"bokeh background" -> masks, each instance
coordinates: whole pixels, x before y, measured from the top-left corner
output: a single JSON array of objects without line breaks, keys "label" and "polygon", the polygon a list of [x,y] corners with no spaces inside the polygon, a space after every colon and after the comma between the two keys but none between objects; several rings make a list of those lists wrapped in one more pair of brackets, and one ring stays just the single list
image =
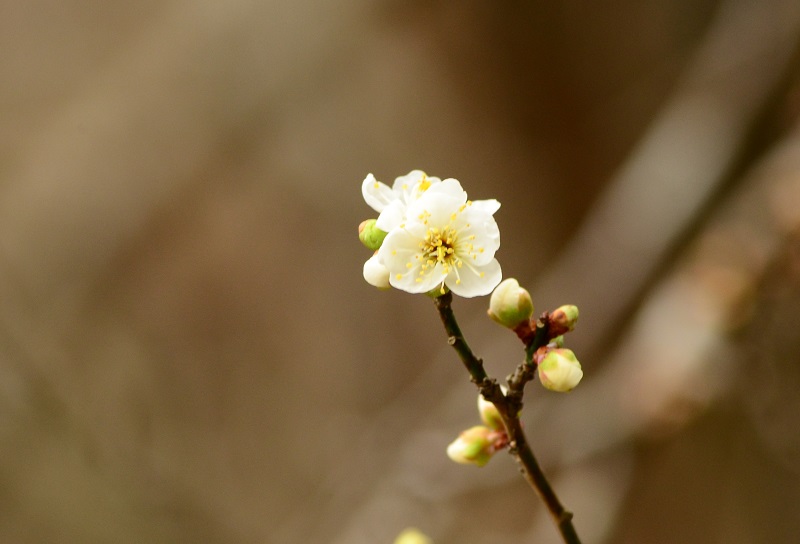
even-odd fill
[{"label": "bokeh background", "polygon": [[[0,541],[10,543],[251,543],[387,544],[406,526],[418,526],[438,543],[559,542],[556,530],[505,454],[481,470],[451,464],[443,450],[459,431],[476,423],[475,390],[446,344],[434,308],[425,297],[373,290],[360,276],[369,253],[356,238],[357,223],[375,214],[361,201],[360,183],[369,171],[387,183],[413,169],[460,179],[472,198],[498,198],[503,272],[530,288],[539,312],[569,302],[581,307],[581,324],[569,340],[587,373],[581,387],[565,397],[530,383],[524,419],[531,440],[586,543],[794,543],[800,533],[800,332],[797,315],[800,308],[800,4],[795,0],[412,1],[380,0],[74,1],[33,0],[0,5],[0,508]],[[464,331],[492,374],[503,378],[523,358],[515,337],[485,319],[486,299],[455,301]]]}]

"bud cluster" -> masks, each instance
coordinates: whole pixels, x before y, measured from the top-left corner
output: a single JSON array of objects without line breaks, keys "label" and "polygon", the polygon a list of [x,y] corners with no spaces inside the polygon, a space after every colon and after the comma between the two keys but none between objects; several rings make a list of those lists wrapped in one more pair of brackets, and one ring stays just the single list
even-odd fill
[{"label": "bud cluster", "polygon": [[[546,312],[538,319],[532,317],[534,309],[529,292],[520,286],[516,279],[508,278],[500,283],[491,295],[488,314],[492,320],[514,331],[527,347],[539,345],[540,341],[547,344],[536,350],[531,362],[535,364],[542,385],[549,390],[559,392],[568,392],[575,388],[582,378],[583,374],[580,364],[572,351],[565,348],[563,335],[574,330],[579,316],[578,306],[564,305],[551,312]],[[536,338],[540,334],[545,334],[545,338]]]},{"label": "bud cluster", "polygon": [[[564,335],[575,329],[579,316],[577,305],[563,305],[536,318],[531,294],[512,277],[502,281],[502,270],[495,256],[500,247],[500,232],[494,217],[501,205],[496,199],[470,200],[458,180],[433,177],[420,170],[412,170],[409,174],[397,177],[391,187],[368,174],[362,183],[362,195],[367,205],[379,214],[377,218],[364,220],[358,227],[359,239],[373,254],[363,265],[363,277],[371,285],[381,289],[395,288],[413,294],[423,294],[433,298],[450,344],[455,350],[480,391],[477,406],[482,424],[471,426],[446,447],[447,456],[454,462],[482,467],[499,451],[507,448],[518,462],[525,477],[545,500],[565,542],[578,542],[569,512],[565,512],[554,495],[527,442],[520,418],[525,385],[538,376],[543,387],[554,392],[570,392],[583,378],[582,368],[573,351],[565,347]],[[481,359],[475,356],[461,333],[451,306],[454,295],[470,298],[490,294],[488,318],[514,332],[524,345],[525,360],[506,379],[508,391],[488,375]],[[408,528],[398,535],[393,544],[432,544],[431,539],[414,528]]]}]

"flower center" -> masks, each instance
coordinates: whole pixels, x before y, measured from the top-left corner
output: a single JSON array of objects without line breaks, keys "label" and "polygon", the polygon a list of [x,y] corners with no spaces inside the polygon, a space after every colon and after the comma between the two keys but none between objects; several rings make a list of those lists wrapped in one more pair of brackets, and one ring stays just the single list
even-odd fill
[{"label": "flower center", "polygon": [[462,267],[462,262],[456,253],[455,245],[457,238],[457,232],[449,225],[441,229],[436,227],[428,227],[424,240],[420,243],[422,266],[421,273],[424,273],[427,269],[432,268],[439,264],[443,265],[443,274],[448,274],[451,266]]},{"label": "flower center", "polygon": [[[460,276],[458,271],[464,264],[463,258],[477,259],[477,254],[484,252],[483,248],[475,248],[473,244],[476,235],[468,235],[462,243],[458,243],[460,230],[454,226],[460,212],[472,203],[468,202],[459,208],[457,212],[451,215],[447,224],[443,227],[436,227],[429,224],[430,212],[424,211],[419,218],[427,227],[424,238],[419,244],[420,252],[416,257],[421,264],[418,281],[427,273],[433,270],[440,263],[442,276],[448,276],[455,266],[456,283],[461,284]],[[463,228],[470,228],[469,224],[463,224]],[[410,268],[413,264],[406,265]],[[467,262],[468,267],[472,266]]]},{"label": "flower center", "polygon": [[[465,234],[471,227],[470,223],[465,223],[458,220],[459,216],[472,202],[468,202],[459,207],[457,211],[451,214],[447,223],[443,226],[432,226],[431,221],[431,213],[425,210],[416,218],[425,226],[425,232],[423,238],[418,243],[419,250],[405,265],[409,271],[417,267],[415,280],[418,284],[423,281],[424,277],[438,269],[441,274],[441,291],[445,292],[445,284],[452,271],[455,284],[461,284],[461,274],[460,269],[464,266],[480,277],[484,277],[484,271],[476,269],[471,261],[476,260],[478,255],[484,252],[484,247],[475,247],[476,234]],[[395,275],[399,281],[405,274],[399,273]],[[399,228],[405,228],[403,223]],[[398,252],[392,251],[393,256]]]}]

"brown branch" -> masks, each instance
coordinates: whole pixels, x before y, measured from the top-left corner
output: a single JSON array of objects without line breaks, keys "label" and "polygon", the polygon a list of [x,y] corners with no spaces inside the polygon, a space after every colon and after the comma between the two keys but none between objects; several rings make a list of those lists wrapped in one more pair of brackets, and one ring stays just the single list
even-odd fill
[{"label": "brown branch", "polygon": [[536,331],[526,349],[526,360],[508,380],[510,389],[508,395],[504,395],[496,381],[487,375],[481,360],[473,354],[460,329],[452,309],[452,294],[448,292],[434,300],[441,319],[448,336],[448,343],[454,348],[471,377],[471,381],[478,386],[482,395],[496,406],[503,420],[509,439],[509,452],[516,460],[524,477],[545,503],[563,539],[566,544],[581,544],[572,522],[573,514],[564,508],[540,467],[526,438],[519,417],[522,406],[522,387],[534,377],[535,367],[532,363],[532,357],[534,352],[549,341],[545,320],[536,322]]},{"label": "brown branch", "polygon": [[438,310],[448,336],[448,344],[454,348],[471,377],[471,381],[480,387],[484,387],[489,379],[484,369],[482,361],[473,354],[466,341],[463,335],[452,311],[451,305],[452,301],[452,292],[447,293],[434,299],[435,304]]}]

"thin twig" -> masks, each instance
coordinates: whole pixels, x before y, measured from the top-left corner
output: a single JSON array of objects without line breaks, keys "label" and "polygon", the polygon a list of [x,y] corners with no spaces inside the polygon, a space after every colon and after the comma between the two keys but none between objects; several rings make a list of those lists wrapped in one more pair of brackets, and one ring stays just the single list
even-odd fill
[{"label": "thin twig", "polygon": [[504,395],[496,381],[488,376],[483,366],[482,360],[475,356],[469,347],[459,327],[452,308],[452,294],[449,292],[434,299],[436,307],[448,336],[448,343],[454,348],[471,377],[471,381],[478,386],[482,395],[496,406],[502,418],[509,437],[509,451],[516,460],[526,480],[539,495],[547,507],[566,544],[581,544],[572,522],[572,514],[563,507],[540,467],[524,434],[519,417],[522,406],[522,388],[533,376],[532,356],[535,351],[549,341],[545,325],[540,323],[536,330],[536,334],[526,349],[526,360],[513,376],[509,377],[509,395]]}]

